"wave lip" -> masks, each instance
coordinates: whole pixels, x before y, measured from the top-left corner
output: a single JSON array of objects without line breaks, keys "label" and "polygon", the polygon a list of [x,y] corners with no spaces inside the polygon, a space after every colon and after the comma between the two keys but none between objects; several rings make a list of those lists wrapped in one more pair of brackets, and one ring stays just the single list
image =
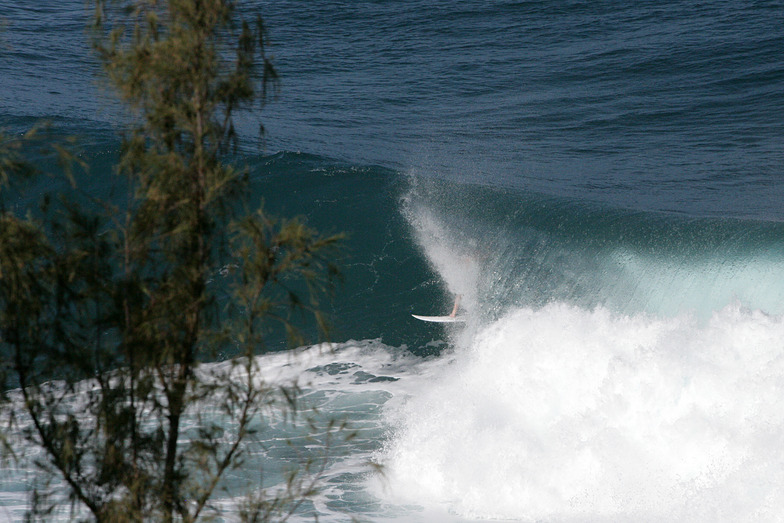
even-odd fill
[{"label": "wave lip", "polygon": [[[672,214],[636,211],[582,200],[550,197],[530,192],[510,192],[493,188],[412,177],[410,189],[403,201],[403,213],[411,227],[415,241],[449,293],[466,295],[465,305],[476,315],[496,317],[511,309],[526,306],[536,308],[556,300],[589,309],[600,306],[622,314],[646,313],[670,317],[692,312],[703,319],[737,301],[750,308],[778,314],[783,312],[784,292],[780,283],[784,277],[782,223],[720,218],[697,218]],[[467,270],[466,258],[472,260],[478,271]]]}]

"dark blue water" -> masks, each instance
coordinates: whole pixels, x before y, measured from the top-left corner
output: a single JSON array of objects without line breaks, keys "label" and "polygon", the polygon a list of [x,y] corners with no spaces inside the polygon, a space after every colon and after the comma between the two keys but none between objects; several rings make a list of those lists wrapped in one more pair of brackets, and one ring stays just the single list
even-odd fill
[{"label": "dark blue water", "polygon": [[[616,357],[617,335],[634,350],[662,357],[640,360],[637,372],[611,374],[594,391],[615,389],[633,395],[632,382],[657,381],[660,369],[673,364],[681,381],[666,386],[673,396],[688,397],[693,376],[719,376],[759,395],[781,385],[773,370],[769,381],[755,381],[759,368],[742,364],[734,377],[727,362],[743,360],[731,339],[776,361],[780,346],[775,340],[784,305],[784,1],[651,2],[368,0],[349,1],[243,1],[242,13],[265,16],[281,81],[279,93],[261,112],[240,114],[241,162],[251,167],[253,196],[277,213],[302,215],[323,232],[347,231],[344,281],[331,304],[337,342],[352,340],[372,354],[350,356],[367,367],[382,360],[377,345],[418,358],[447,350],[466,355],[480,347],[514,364],[519,354],[597,353]],[[589,429],[572,419],[567,407],[553,414],[594,452],[605,486],[638,470],[678,469],[663,449],[691,443],[708,447],[723,438],[731,455],[710,455],[713,464],[676,473],[690,481],[660,480],[655,488],[682,494],[682,502],[662,509],[643,480],[608,493],[576,473],[550,484],[520,483],[515,471],[504,469],[478,497],[488,499],[510,485],[553,494],[540,504],[497,500],[498,512],[470,500],[468,484],[481,465],[458,471],[443,464],[460,462],[466,451],[458,444],[420,430],[430,414],[460,396],[431,390],[415,381],[409,389],[387,391],[371,405],[412,394],[420,403],[391,419],[361,408],[351,415],[376,427],[353,454],[392,449],[380,456],[403,483],[411,481],[399,442],[440,443],[429,451],[432,481],[419,487],[452,517],[560,520],[679,518],[710,520],[710,512],[690,512],[688,491],[708,505],[748,495],[742,488],[784,431],[781,418],[738,402],[737,395],[703,385],[698,395],[716,395],[768,428],[741,438],[733,426],[706,442],[695,427],[670,440],[659,428],[623,431],[624,419],[603,395]],[[0,1],[0,126],[17,133],[46,118],[55,133],[77,136],[92,172],[83,189],[111,198],[119,132],[129,117],[101,79],[85,27],[91,15],[81,0]],[[428,500],[389,501],[352,475],[321,510],[339,520],[344,510],[372,518],[395,517]],[[591,443],[591,433],[608,426],[661,445],[629,450],[630,469],[613,468],[603,452],[611,442]],[[447,313],[457,292],[476,324],[463,333],[412,321],[409,313]],[[519,422],[516,430],[552,441],[552,434],[526,417],[542,403],[533,402],[526,413],[503,408],[496,417]],[[486,448],[482,416],[466,420],[452,415],[452,432],[465,431],[469,447]],[[564,451],[535,453],[534,478],[541,478],[579,443]],[[697,401],[685,425],[727,414]],[[631,402],[651,419],[668,423],[675,409]],[[506,435],[495,457],[519,450],[526,438]],[[510,313],[529,310],[512,335],[503,330]],[[572,345],[555,335],[572,329],[591,343]],[[563,392],[574,382],[566,370],[549,380]],[[670,332],[650,342],[651,321],[662,321]],[[511,342],[524,344],[513,356],[493,349]],[[585,486],[584,497],[563,495],[575,481]],[[463,362],[482,379],[495,380],[482,366]],[[499,395],[518,398],[520,390],[499,384]],[[774,495],[769,514],[781,513],[784,502]],[[260,120],[268,132],[262,144],[256,132]],[[685,362],[680,349],[702,354]],[[625,353],[618,361],[637,361],[638,354]],[[751,467],[740,466],[740,455],[750,456]],[[750,514],[733,505],[725,514]],[[761,497],[775,489],[764,482]],[[606,499],[627,499],[615,506]]]},{"label": "dark blue water", "polygon": [[392,165],[426,175],[595,200],[630,207],[674,212],[780,219],[776,186],[783,160],[782,149],[784,10],[780,2],[694,4],[689,2],[460,2],[359,2],[342,5],[329,3],[275,2],[265,10],[277,42],[276,57],[284,79],[281,103],[271,106],[266,120],[277,147]]},{"label": "dark blue water", "polygon": [[[465,2],[372,1],[346,2],[246,2],[246,12],[266,16],[282,81],[279,99],[261,116],[269,132],[266,152],[301,151],[364,165],[370,163],[451,179],[596,200],[628,207],[686,213],[780,219],[778,180],[782,164],[784,11],[781,2],[643,2]],[[81,1],[40,2],[33,6],[7,1],[0,4],[1,16],[7,20],[0,76],[0,112],[6,122],[10,117],[65,118],[78,128],[111,132],[121,113],[108,94],[99,87],[84,28],[89,14]],[[245,118],[249,146],[254,141],[256,115]]]}]

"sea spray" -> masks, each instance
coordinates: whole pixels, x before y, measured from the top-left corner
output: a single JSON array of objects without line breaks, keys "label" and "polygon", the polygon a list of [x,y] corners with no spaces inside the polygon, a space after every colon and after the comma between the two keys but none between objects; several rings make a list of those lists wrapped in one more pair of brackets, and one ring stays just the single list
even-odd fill
[{"label": "sea spray", "polygon": [[467,240],[451,231],[432,214],[424,211],[417,215],[417,225],[415,229],[418,243],[424,247],[427,258],[436,272],[442,277],[444,285],[451,295],[458,299],[462,307],[472,312],[476,312],[478,300],[478,291],[480,272],[480,254],[475,241]]},{"label": "sea spray", "polygon": [[441,507],[444,512],[468,518],[559,521],[608,519],[617,520],[772,520],[784,511],[784,495],[779,488],[784,477],[784,414],[779,403],[784,394],[784,323],[781,318],[731,305],[713,314],[705,324],[686,314],[664,320],[646,315],[617,315],[603,308],[589,310],[555,302],[540,309],[517,309],[479,331],[470,344],[457,348],[439,378],[423,387],[399,410],[388,413],[395,433],[380,457],[387,468],[388,494],[398,502]]},{"label": "sea spray", "polygon": [[[403,198],[402,212],[410,226],[412,237],[436,274],[440,277],[446,295],[466,293],[466,308],[480,323],[496,319],[518,307],[538,308],[556,301],[591,309],[600,306],[617,313],[631,315],[645,313],[665,318],[694,313],[702,322],[729,303],[737,302],[744,306],[776,314],[784,314],[784,240],[784,223],[710,218],[695,219],[673,214],[643,212],[526,192],[512,192],[475,185],[464,185],[412,175],[408,191]],[[466,270],[466,259],[472,262],[474,270]]]}]

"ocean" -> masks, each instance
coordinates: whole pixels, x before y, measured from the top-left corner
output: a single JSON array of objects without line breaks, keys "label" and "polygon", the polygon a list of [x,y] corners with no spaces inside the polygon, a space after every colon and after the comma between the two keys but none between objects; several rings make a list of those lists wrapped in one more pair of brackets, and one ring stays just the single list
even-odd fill
[{"label": "ocean", "polygon": [[[260,112],[239,114],[240,162],[250,168],[252,197],[282,215],[302,215],[322,232],[347,232],[342,282],[329,306],[334,325],[331,347],[312,345],[259,355],[270,384],[299,376],[307,400],[326,418],[342,417],[358,432],[355,440],[327,448],[323,438],[271,419],[260,434],[266,447],[229,478],[217,501],[227,521],[236,519],[236,497],[248,490],[276,488],[282,469],[306,455],[328,454],[321,493],[292,519],[328,521],[539,521],[543,522],[652,521],[779,521],[784,510],[784,257],[784,4],[781,0],[692,2],[684,0],[644,1],[249,0],[241,3],[241,12],[265,17],[281,82],[279,93]],[[56,132],[77,137],[91,173],[84,190],[103,197],[112,197],[112,170],[126,113],[101,81],[85,28],[90,15],[83,0],[0,1],[0,128],[19,133],[45,118]],[[35,471],[22,465],[0,474],[0,519],[21,522]],[[410,314],[448,314],[458,293],[466,324],[444,325],[418,322]],[[267,131],[262,143],[256,134],[260,120]]]}]

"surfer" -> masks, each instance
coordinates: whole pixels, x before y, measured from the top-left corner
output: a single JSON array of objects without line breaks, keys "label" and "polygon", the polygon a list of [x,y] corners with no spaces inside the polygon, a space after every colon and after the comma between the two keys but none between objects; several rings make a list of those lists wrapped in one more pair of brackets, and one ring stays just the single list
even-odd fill
[{"label": "surfer", "polygon": [[447,316],[428,316],[412,314],[413,317],[424,321],[442,323],[457,323],[465,321],[465,316],[461,314],[461,306],[465,302],[466,306],[475,303],[476,288],[479,280],[479,266],[477,260],[485,257],[477,251],[477,242],[469,241],[469,249],[464,250],[464,254],[449,256],[451,249],[444,249],[444,256],[435,257],[437,262],[436,267],[443,277],[447,288],[454,295],[453,307]]}]

